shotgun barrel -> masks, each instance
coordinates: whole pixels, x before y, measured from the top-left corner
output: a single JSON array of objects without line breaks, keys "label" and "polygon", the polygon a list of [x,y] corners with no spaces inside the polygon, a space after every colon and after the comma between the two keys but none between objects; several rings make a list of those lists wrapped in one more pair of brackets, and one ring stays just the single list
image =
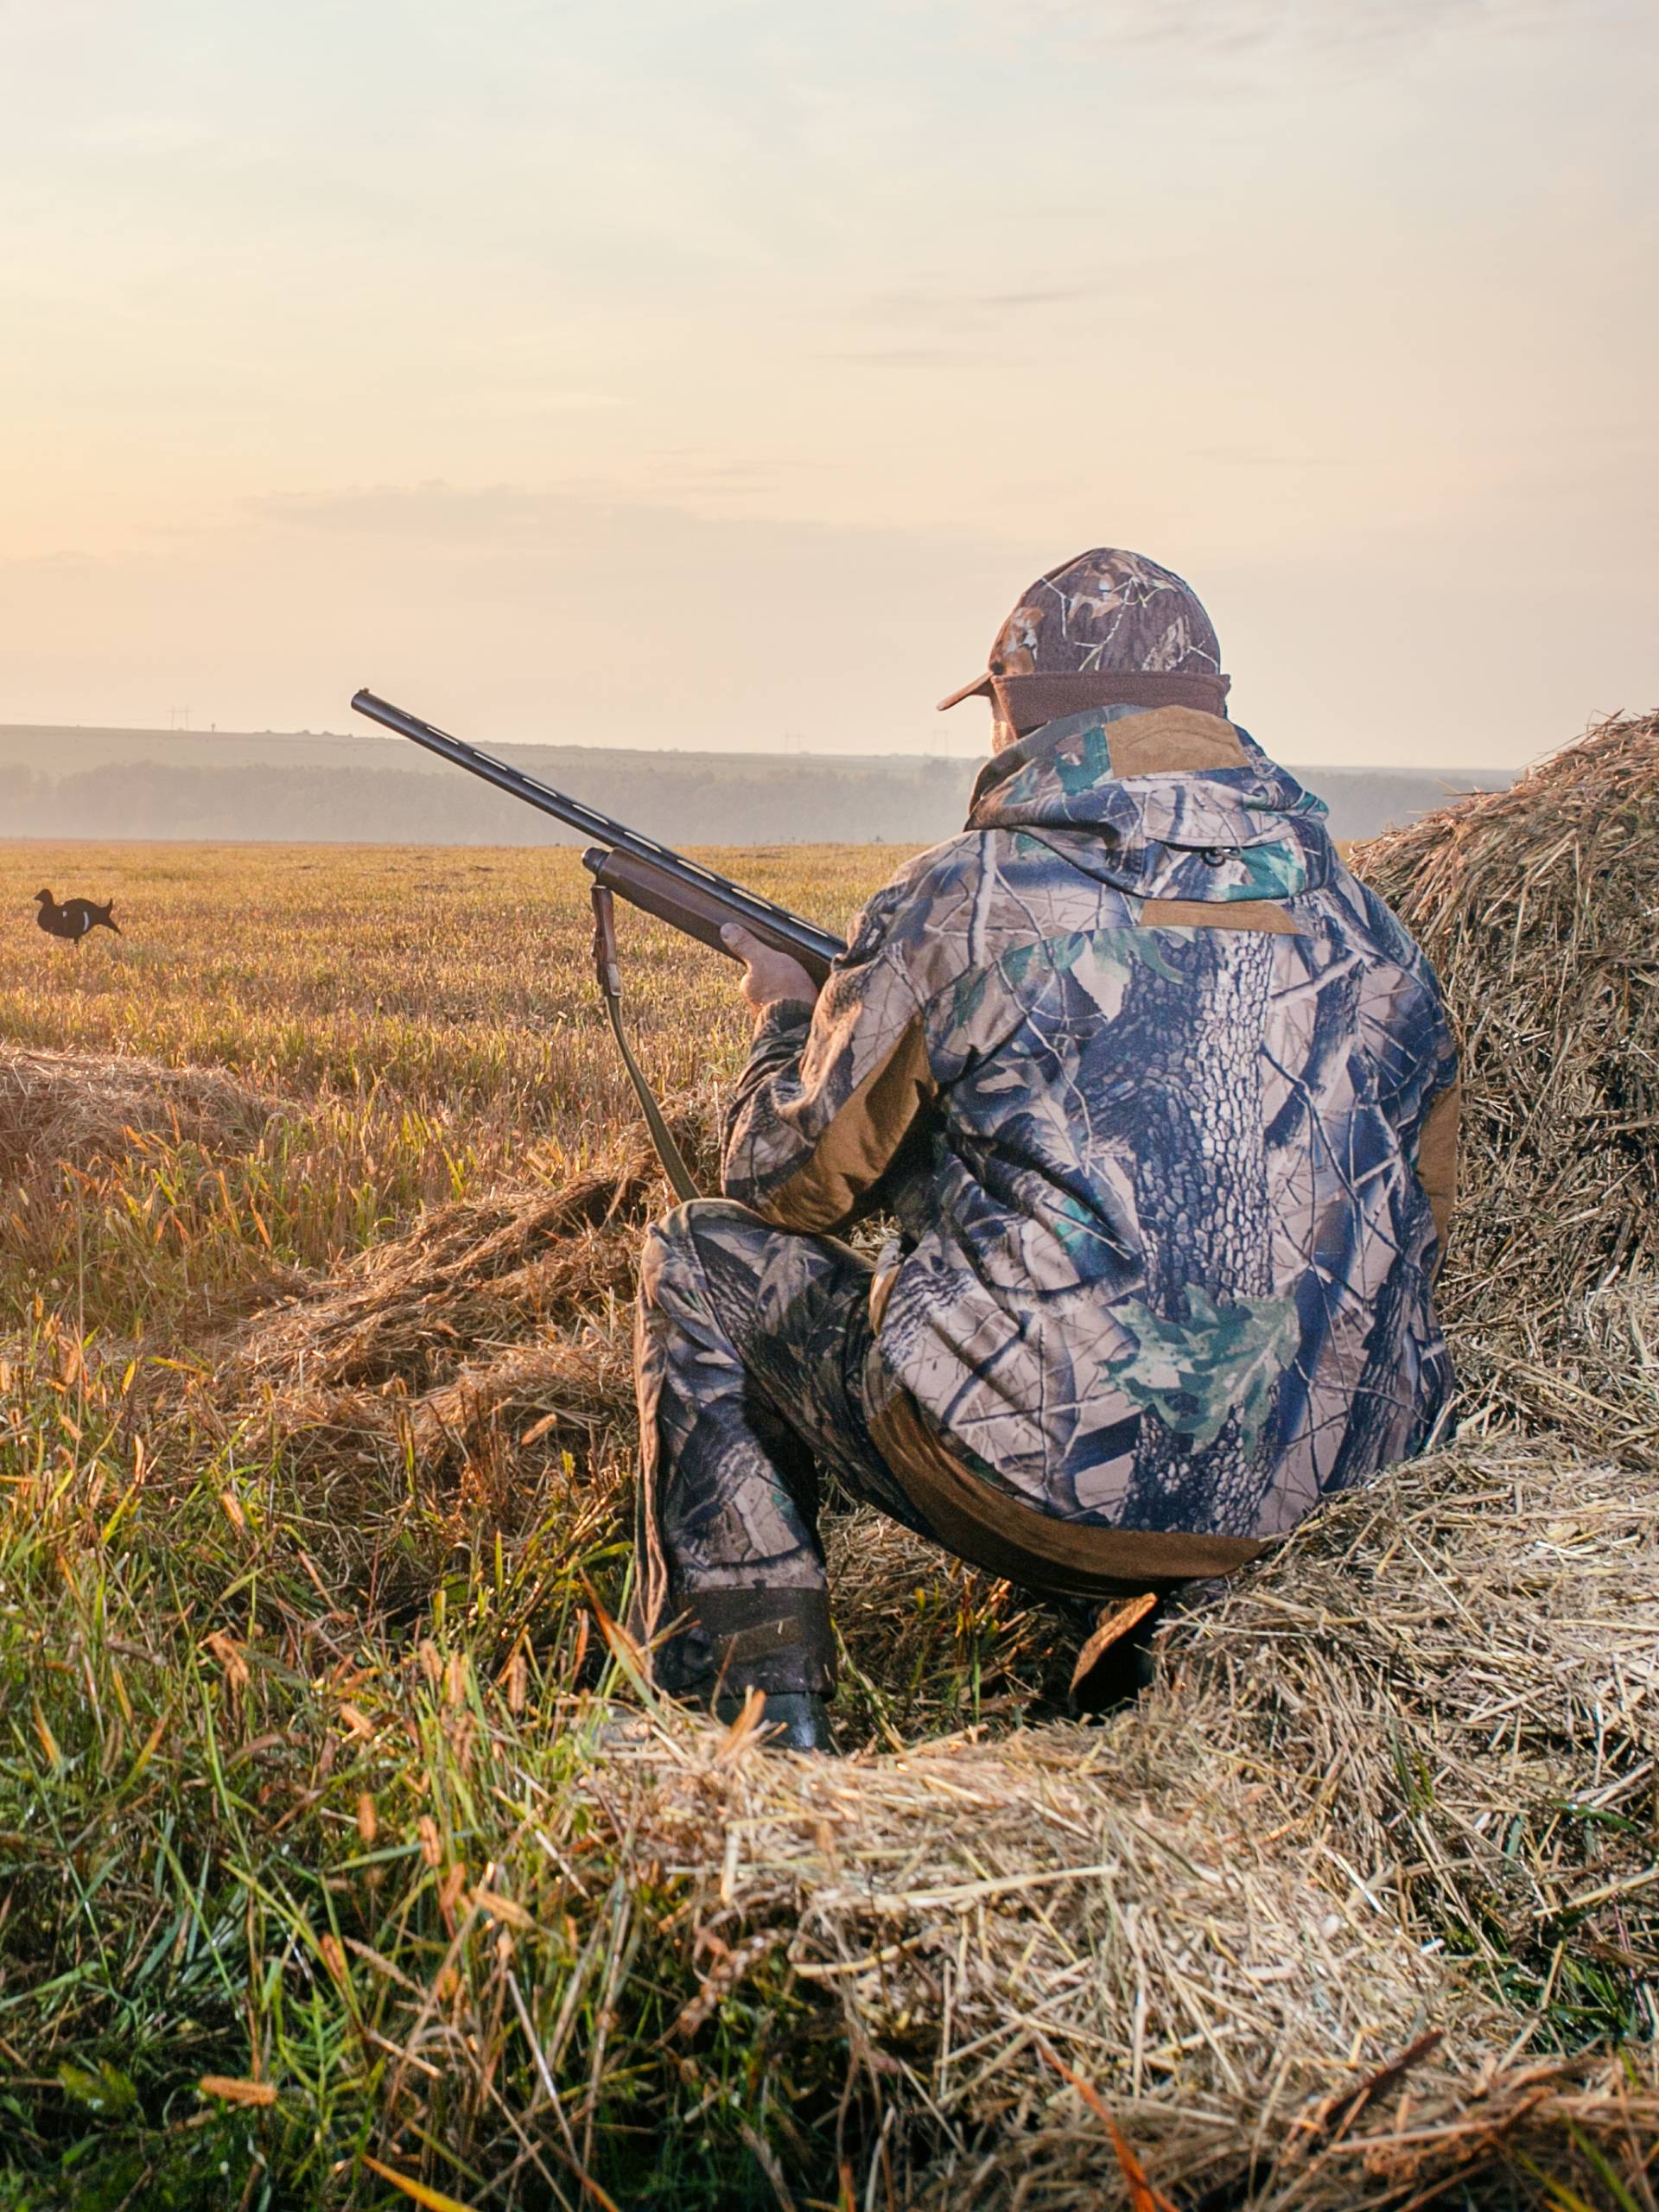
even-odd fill
[{"label": "shotgun barrel", "polygon": [[835,957],[845,950],[844,942],[807,920],[616,820],[380,698],[368,690],[359,690],[350,702],[354,710],[594,840],[582,857],[597,884],[731,958],[740,957],[721,942],[721,929],[734,922],[796,961],[821,985]]}]

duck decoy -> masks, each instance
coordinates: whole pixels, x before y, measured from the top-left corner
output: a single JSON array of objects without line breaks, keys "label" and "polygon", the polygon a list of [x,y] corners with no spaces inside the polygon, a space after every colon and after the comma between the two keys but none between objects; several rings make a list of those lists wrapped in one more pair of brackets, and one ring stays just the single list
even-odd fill
[{"label": "duck decoy", "polygon": [[93,927],[105,926],[118,935],[122,933],[112,918],[112,899],[101,906],[81,897],[73,897],[59,904],[49,890],[43,889],[35,894],[38,907],[37,922],[41,930],[60,939],[78,944]]}]

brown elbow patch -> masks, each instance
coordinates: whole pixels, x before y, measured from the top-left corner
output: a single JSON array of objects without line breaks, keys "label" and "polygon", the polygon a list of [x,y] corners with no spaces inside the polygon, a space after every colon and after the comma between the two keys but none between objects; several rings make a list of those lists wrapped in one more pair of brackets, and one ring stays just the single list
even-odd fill
[{"label": "brown elbow patch", "polygon": [[1289,934],[1304,934],[1287,908],[1278,902],[1264,900],[1219,900],[1215,902],[1147,898],[1141,902],[1139,918],[1141,926],[1190,928],[1234,929],[1249,931]]},{"label": "brown elbow patch", "polygon": [[1456,1080],[1435,1098],[1425,1118],[1419,1141],[1416,1171],[1433,1214],[1442,1256],[1445,1251],[1456,1193],[1461,1086]]},{"label": "brown elbow patch", "polygon": [[766,1218],[781,1227],[808,1230],[827,1230],[839,1224],[890,1163],[915,1117],[935,1093],[921,1016],[913,1017],[891,1050],[838,1109],[804,1165],[760,1207]]}]

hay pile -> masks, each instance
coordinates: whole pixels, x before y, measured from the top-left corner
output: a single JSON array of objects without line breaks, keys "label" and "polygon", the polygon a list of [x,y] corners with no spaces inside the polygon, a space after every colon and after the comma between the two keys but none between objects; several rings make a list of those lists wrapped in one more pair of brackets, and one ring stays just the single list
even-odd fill
[{"label": "hay pile", "polygon": [[1506,792],[1477,796],[1358,849],[1351,863],[1398,912],[1434,961],[1464,1030],[1465,1130],[1462,1190],[1444,1301],[1446,1321],[1483,1381],[1511,1358],[1530,1366],[1553,1364],[1565,1330],[1581,1327],[1586,1294],[1659,1264],[1659,715],[1612,720],[1529,771]]},{"label": "hay pile", "polygon": [[0,1045],[0,1176],[10,1178],[61,1164],[92,1171],[129,1157],[154,1139],[197,1144],[208,1150],[251,1150],[274,1119],[293,1109],[212,1068],[169,1068],[134,1056],[96,1055]]},{"label": "hay pile", "polygon": [[1489,1415],[1495,1408],[1530,1425],[1539,1425],[1650,1473],[1659,1473],[1659,1275],[1648,1272],[1586,1294],[1556,1320],[1543,1325],[1524,1310],[1484,1321],[1478,1338],[1471,1328],[1459,1338],[1464,1384],[1483,1386]]},{"label": "hay pile", "polygon": [[653,1162],[638,1149],[619,1169],[587,1173],[556,1190],[454,1203],[257,1317],[234,1338],[198,1402],[245,1451],[252,1435],[280,1444],[317,1525],[337,1532],[328,1548],[335,1568],[350,1576],[396,1554],[431,1560],[433,1535],[441,1548],[480,1519],[516,1535],[543,1509],[567,1451],[580,1451],[591,1477],[632,1401],[626,1335],[618,1325],[618,1302],[629,1296],[639,1226],[661,1195]]},{"label": "hay pile", "polygon": [[[394,1550],[430,1560],[432,1541],[413,1543],[416,1522],[440,1544],[462,1539],[483,1521],[513,1535],[532,1525],[567,1474],[621,1527],[623,1459],[632,1440],[632,1392],[628,1317],[639,1229],[664,1203],[659,1167],[643,1136],[632,1132],[613,1161],[593,1166],[561,1186],[454,1202],[368,1250],[335,1276],[314,1279],[232,1336],[194,1408],[244,1446],[253,1434],[280,1444],[320,1525],[336,1532],[330,1555],[346,1573]],[[707,1128],[683,1114],[675,1127],[683,1153],[712,1178]]]}]

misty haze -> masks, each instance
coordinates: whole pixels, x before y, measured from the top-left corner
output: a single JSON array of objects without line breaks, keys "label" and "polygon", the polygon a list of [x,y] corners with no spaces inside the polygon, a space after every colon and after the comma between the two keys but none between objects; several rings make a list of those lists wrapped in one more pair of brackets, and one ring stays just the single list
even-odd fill
[{"label": "misty haze", "polygon": [[[0,725],[0,825],[12,836],[505,845],[580,843],[579,836],[411,747],[372,734],[191,733]],[[649,834],[677,845],[844,842],[931,845],[961,829],[978,761],[954,756],[638,751],[594,747],[493,744],[486,733],[465,733],[517,766]],[[1311,765],[1294,771],[1330,804],[1332,833],[1343,840],[1369,836],[1442,804],[1448,792],[1507,785],[1504,771],[1326,768]]]}]

